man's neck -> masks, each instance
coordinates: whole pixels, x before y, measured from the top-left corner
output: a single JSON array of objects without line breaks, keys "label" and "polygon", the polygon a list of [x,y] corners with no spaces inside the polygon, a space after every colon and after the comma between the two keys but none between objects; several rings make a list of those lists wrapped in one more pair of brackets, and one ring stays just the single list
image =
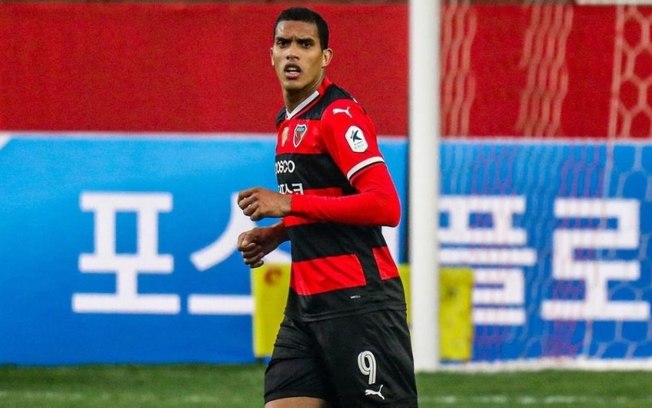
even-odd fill
[{"label": "man's neck", "polygon": [[324,79],[324,75],[321,75],[317,81],[313,84],[295,92],[284,92],[284,101],[286,108],[287,112],[291,112],[305,100],[313,94],[317,90],[318,90]]},{"label": "man's neck", "polygon": [[307,106],[311,104],[314,100],[318,98],[320,94],[319,90],[315,90],[312,94],[302,100],[299,104],[294,107],[291,111],[286,108],[286,118],[288,119],[294,116],[300,112]]}]

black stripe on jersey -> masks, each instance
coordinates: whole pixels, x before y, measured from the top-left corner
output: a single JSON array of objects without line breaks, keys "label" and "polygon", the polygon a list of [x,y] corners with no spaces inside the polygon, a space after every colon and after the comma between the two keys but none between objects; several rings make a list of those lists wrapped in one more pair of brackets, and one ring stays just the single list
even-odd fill
[{"label": "black stripe on jersey", "polygon": [[289,228],[288,233],[292,242],[309,241],[311,245],[293,245],[292,250],[292,262],[325,258],[333,256],[355,254],[359,260],[366,282],[365,293],[383,293],[382,282],[380,276],[379,267],[371,249],[386,246],[381,227],[377,226],[373,227],[355,226],[345,224],[323,223],[315,223],[313,224],[304,224]]},{"label": "black stripe on jersey", "polygon": [[[385,290],[379,291],[374,291],[369,287],[343,289],[336,291],[319,294],[298,296],[293,290],[289,290],[287,306],[285,311],[286,315],[300,318],[305,321],[312,321],[320,319],[353,314],[382,309],[406,311],[405,301],[403,295],[404,290],[400,278],[394,278],[381,282]],[[334,304],[339,305],[339,308],[333,309]]]},{"label": "black stripe on jersey", "polygon": [[[326,90],[324,95],[313,105],[295,119],[316,120],[321,119],[324,111],[330,104],[337,100],[344,99],[355,100],[349,93],[335,84],[331,84]],[[276,118],[276,128],[285,120],[287,112],[285,108],[282,108]]]},{"label": "black stripe on jersey", "polygon": [[329,154],[325,153],[322,154],[279,154],[276,158],[276,163],[292,162],[294,166],[294,172],[281,172],[277,173],[277,179],[280,184],[302,183],[305,190],[314,189],[340,187],[345,195],[357,192],[350,184],[346,177],[337,166]]},{"label": "black stripe on jersey", "polygon": [[296,245],[292,247],[293,262],[347,254],[355,254],[360,255],[369,251],[369,248],[373,248],[386,246],[381,227],[357,226],[332,223],[312,223],[289,227],[288,232],[292,241],[302,241],[311,243],[311,245]]}]

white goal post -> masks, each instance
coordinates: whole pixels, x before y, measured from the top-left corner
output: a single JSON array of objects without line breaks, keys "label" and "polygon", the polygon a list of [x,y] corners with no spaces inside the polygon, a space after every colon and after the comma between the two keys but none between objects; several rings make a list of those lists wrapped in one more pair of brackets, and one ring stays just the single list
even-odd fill
[{"label": "white goal post", "polygon": [[412,296],[410,308],[412,319],[412,338],[415,360],[415,370],[420,371],[435,371],[439,364],[438,320],[439,310],[438,292],[437,231],[438,226],[439,164],[440,102],[439,98],[440,90],[439,41],[441,0],[409,0],[409,157],[409,256]]}]

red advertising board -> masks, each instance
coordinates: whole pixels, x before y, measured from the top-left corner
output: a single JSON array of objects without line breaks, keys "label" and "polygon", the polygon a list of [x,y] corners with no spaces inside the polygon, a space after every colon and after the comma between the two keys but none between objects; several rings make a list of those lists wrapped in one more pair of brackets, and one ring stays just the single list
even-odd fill
[{"label": "red advertising board", "polygon": [[[282,6],[277,4],[0,4],[0,130],[231,132],[273,132],[273,119],[282,105],[280,90],[270,65],[269,52],[274,21]],[[652,47],[648,38],[650,7],[596,7],[549,3],[529,6],[446,5],[441,12],[442,98],[442,129],[445,136],[569,137],[616,138],[647,137],[651,134],[652,112],[647,100],[647,82],[652,69]],[[406,136],[408,131],[408,12],[406,4],[361,5],[323,4],[314,6],[331,25],[331,45],[336,55],[329,69],[329,76],[359,99],[375,118],[381,135]]]}]

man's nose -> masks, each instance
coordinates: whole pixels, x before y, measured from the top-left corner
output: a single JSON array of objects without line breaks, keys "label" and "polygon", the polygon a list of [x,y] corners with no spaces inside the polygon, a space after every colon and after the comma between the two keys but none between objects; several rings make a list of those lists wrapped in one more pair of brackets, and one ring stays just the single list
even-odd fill
[{"label": "man's nose", "polygon": [[286,59],[290,60],[291,59],[297,59],[298,57],[297,46],[298,48],[297,44],[293,43],[288,47],[286,55]]}]

